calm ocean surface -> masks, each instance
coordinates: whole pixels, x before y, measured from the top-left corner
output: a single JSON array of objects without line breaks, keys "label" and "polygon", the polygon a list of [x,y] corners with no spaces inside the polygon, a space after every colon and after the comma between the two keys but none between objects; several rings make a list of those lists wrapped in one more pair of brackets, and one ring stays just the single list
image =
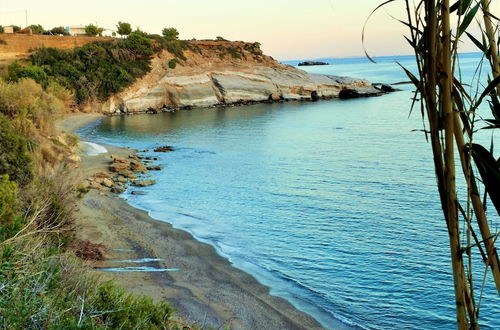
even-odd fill
[{"label": "calm ocean surface", "polygon": [[[430,147],[421,132],[411,131],[423,128],[418,108],[409,118],[411,86],[403,85],[404,91],[374,98],[297,103],[255,105],[235,108],[182,111],[175,113],[107,118],[81,130],[84,140],[143,149],[172,144],[177,151],[159,155],[164,171],[151,174],[159,184],[143,189],[149,193],[144,196],[123,195],[133,206],[149,211],[151,216],[192,233],[197,239],[212,244],[218,252],[271,288],[271,294],[286,298],[300,309],[313,315],[327,328],[400,329],[453,329],[455,320],[453,291],[447,234],[436,190]],[[412,57],[387,57],[372,65],[365,59],[328,59],[334,65],[305,68],[310,72],[352,76],[379,82],[392,83],[407,80],[395,60],[412,68]],[[489,280],[481,307],[482,328],[500,329],[500,301]],[[471,75],[478,58],[474,55],[465,55],[462,60],[463,75]],[[498,225],[499,217],[490,210],[490,218]],[[477,274],[482,274],[484,267],[478,262],[476,266]],[[491,140],[490,132],[481,137],[486,141]],[[500,145],[499,133],[493,139]]]}]

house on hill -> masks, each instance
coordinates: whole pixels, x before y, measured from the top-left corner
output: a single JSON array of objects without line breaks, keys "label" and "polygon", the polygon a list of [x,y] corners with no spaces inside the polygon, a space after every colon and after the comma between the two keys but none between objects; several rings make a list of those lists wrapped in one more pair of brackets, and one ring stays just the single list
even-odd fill
[{"label": "house on hill", "polygon": [[66,27],[66,31],[72,36],[86,35],[85,30],[85,26],[81,25],[77,26],[68,26]]},{"label": "house on hill", "polygon": [[5,26],[4,29],[4,33],[9,34],[15,33],[14,32],[14,26],[12,25],[8,26]]}]

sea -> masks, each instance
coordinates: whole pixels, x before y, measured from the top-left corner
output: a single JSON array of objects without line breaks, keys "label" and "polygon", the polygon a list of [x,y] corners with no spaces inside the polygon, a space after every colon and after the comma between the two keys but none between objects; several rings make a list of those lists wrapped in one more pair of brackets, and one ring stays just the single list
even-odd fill
[{"label": "sea", "polygon": [[[400,91],[377,97],[347,100],[328,100],[317,102],[293,102],[183,111],[162,114],[108,117],[82,129],[79,133],[85,141],[150,150],[161,145],[173,145],[175,152],[155,154],[165,169],[149,175],[158,182],[154,186],[141,188],[147,195],[131,195],[129,190],[122,197],[133,206],[148,211],[151,216],[192,234],[197,239],[213,246],[236,267],[252,275],[261,283],[270,287],[270,293],[286,299],[299,309],[314,316],[325,328],[333,329],[455,329],[455,307],[447,230],[438,198],[430,144],[426,140],[418,101],[412,112],[413,85],[399,84]],[[414,57],[410,56],[375,57],[376,64],[364,58],[320,58],[331,65],[300,68],[310,72],[362,78],[379,83],[399,83],[409,81],[400,65],[415,71]],[[500,301],[488,272],[483,293],[481,287],[485,266],[474,251],[475,301],[481,300],[480,324],[483,329],[500,329]],[[470,80],[478,74],[477,66],[481,61],[480,54],[462,54],[460,58],[460,74]],[[489,147],[491,140],[500,146],[500,135],[489,130],[478,130],[477,139]],[[495,231],[500,223],[498,215],[491,206],[487,213]],[[480,110],[482,118],[490,118],[487,105]],[[477,83],[464,86],[472,93],[477,87]],[[459,187],[459,197],[463,198],[463,187]],[[297,65],[299,61],[290,61],[285,64]],[[478,121],[477,128],[485,125]]]}]

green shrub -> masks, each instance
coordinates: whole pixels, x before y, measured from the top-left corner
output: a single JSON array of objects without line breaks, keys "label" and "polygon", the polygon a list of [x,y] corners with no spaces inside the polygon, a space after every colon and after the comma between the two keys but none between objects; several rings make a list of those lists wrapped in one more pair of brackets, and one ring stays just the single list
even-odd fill
[{"label": "green shrub", "polygon": [[0,175],[6,174],[14,181],[22,185],[27,184],[33,178],[32,169],[32,160],[27,149],[28,143],[26,139],[15,132],[10,122],[4,115],[0,113]]},{"label": "green shrub", "polygon": [[69,35],[68,31],[62,26],[58,26],[60,27],[55,27],[50,30],[50,34],[57,35]]},{"label": "green shrub", "polygon": [[167,41],[171,41],[178,40],[179,36],[179,33],[177,29],[172,27],[168,28],[164,28],[162,31],[162,34]]},{"label": "green shrub", "polygon": [[15,83],[10,83],[0,80],[0,112],[9,117],[16,133],[27,137],[31,140],[35,140],[39,135],[53,135],[53,130],[54,122],[64,111],[64,102],[57,97],[46,92],[41,86],[31,79],[22,79]]},{"label": "green shrub", "polygon": [[118,22],[117,27],[116,25],[117,30],[116,32],[121,36],[127,36],[131,34],[132,32],[132,28],[130,24],[131,23],[122,22]]},{"label": "green shrub", "polygon": [[30,28],[33,34],[43,34],[45,30],[40,24],[34,24],[27,27]]},{"label": "green shrub", "polygon": [[5,174],[0,177],[0,222],[1,226],[4,226],[12,224],[18,215],[19,207],[17,200],[17,186],[15,182],[9,180],[9,175]]},{"label": "green shrub", "polygon": [[154,303],[149,297],[132,295],[110,283],[99,283],[88,275],[80,266],[70,259],[60,257],[58,249],[45,242],[41,236],[29,239],[17,240],[0,248],[0,281],[2,285],[0,292],[0,328],[5,329],[160,329],[175,329],[176,325],[169,325],[173,314],[172,309],[166,302]]},{"label": "green shrub", "polygon": [[176,59],[171,59],[168,63],[168,67],[171,69],[175,69],[178,62]]},{"label": "green shrub", "polygon": [[89,36],[97,36],[99,33],[99,29],[96,25],[90,24],[86,26],[85,27],[85,34]]},{"label": "green shrub", "polygon": [[48,76],[43,68],[35,65],[27,65],[23,66],[17,62],[13,62],[8,68],[8,80],[16,82],[20,79],[25,78],[32,79],[45,88],[48,84]]},{"label": "green shrub", "polygon": [[238,59],[242,59],[242,57],[240,53],[239,54],[238,50],[232,47],[230,47],[226,48],[226,49],[230,55],[234,58]]}]

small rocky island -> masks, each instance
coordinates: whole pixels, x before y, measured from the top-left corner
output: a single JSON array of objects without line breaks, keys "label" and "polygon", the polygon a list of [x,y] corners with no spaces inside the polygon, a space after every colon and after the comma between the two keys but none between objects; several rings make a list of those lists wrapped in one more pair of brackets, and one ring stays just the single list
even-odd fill
[{"label": "small rocky island", "polygon": [[304,61],[306,62],[301,62],[297,65],[300,66],[317,66],[326,65],[330,65],[329,63],[317,61]]}]

